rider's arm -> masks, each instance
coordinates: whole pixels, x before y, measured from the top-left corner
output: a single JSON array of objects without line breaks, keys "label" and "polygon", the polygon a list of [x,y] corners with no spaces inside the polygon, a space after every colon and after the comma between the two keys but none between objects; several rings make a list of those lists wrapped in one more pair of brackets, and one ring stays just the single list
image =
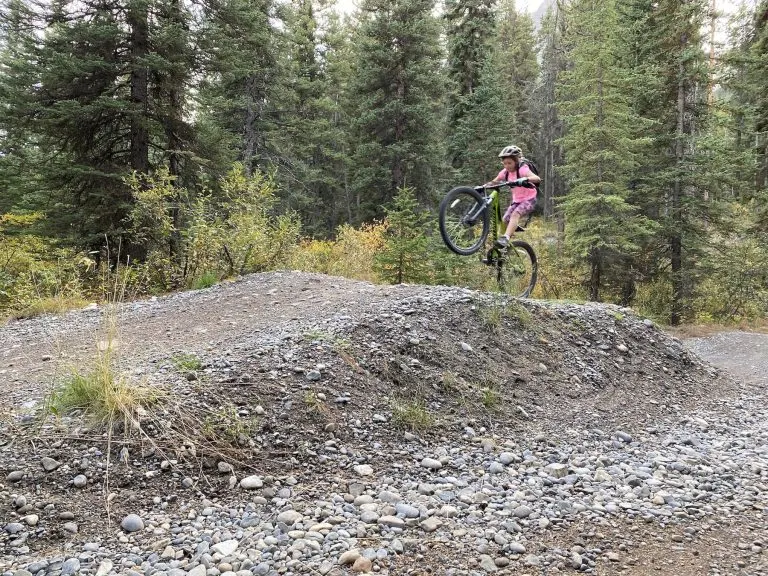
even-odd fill
[{"label": "rider's arm", "polygon": [[505,170],[501,170],[497,176],[497,177],[490,181],[484,184],[483,186],[487,186],[503,182],[505,181],[504,174],[505,174]]},{"label": "rider's arm", "polygon": [[520,176],[527,178],[527,180],[533,184],[537,184],[541,182],[541,178],[530,170],[527,165],[524,165],[520,171]]}]

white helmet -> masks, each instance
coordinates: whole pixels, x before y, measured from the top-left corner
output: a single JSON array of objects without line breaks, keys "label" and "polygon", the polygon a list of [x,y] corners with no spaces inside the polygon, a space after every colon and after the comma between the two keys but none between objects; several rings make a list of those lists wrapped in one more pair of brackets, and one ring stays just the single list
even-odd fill
[{"label": "white helmet", "polygon": [[512,157],[516,158],[522,155],[522,150],[518,146],[512,145],[504,147],[498,155],[499,158]]}]

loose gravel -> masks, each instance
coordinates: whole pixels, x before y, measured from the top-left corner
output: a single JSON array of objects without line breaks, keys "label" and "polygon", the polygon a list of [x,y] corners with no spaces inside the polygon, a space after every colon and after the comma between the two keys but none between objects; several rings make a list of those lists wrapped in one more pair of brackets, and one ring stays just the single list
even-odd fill
[{"label": "loose gravel", "polygon": [[[242,298],[277,299],[276,285],[305,294],[306,303],[285,300],[272,308],[274,317],[208,340],[192,337],[184,350],[200,357],[200,369],[179,371],[166,351],[143,348],[125,361],[132,373],[173,391],[202,423],[229,401],[234,408],[233,452],[205,453],[205,443],[165,446],[164,422],[176,425],[170,413],[149,421],[146,440],[108,445],[76,416],[39,424],[39,406],[14,395],[14,409],[0,427],[0,572],[4,576],[92,574],[227,576],[364,573],[472,575],[495,574],[768,574],[764,549],[768,542],[768,414],[764,386],[751,372],[734,381],[628,310],[610,306],[505,301],[460,289],[413,287],[385,288],[310,275],[286,274],[257,275],[230,286],[128,306],[127,332],[139,331],[145,318],[152,327],[198,302],[228,315]],[[90,312],[0,329],[0,342],[96,325]],[[2,370],[15,370],[16,390],[41,397],[48,376],[22,375],[6,358]],[[708,357],[733,341],[720,337],[692,342],[690,347]],[[175,334],[171,342],[181,344],[186,334]],[[329,293],[337,300],[317,302]]]}]

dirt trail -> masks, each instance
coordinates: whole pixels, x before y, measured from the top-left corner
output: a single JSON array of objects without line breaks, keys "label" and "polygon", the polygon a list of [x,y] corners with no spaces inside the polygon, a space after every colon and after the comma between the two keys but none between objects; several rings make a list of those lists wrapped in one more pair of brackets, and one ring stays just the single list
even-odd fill
[{"label": "dirt trail", "polygon": [[[291,272],[255,275],[200,291],[179,293],[151,300],[121,304],[118,309],[119,345],[126,359],[133,367],[150,358],[167,357],[176,351],[198,352],[207,349],[226,350],[229,344],[262,330],[284,324],[297,328],[307,324],[320,324],[328,318],[372,311],[382,302],[407,295],[414,288],[382,286],[316,275]],[[103,310],[78,311],[60,316],[49,316],[14,322],[0,329],[0,377],[3,381],[3,391],[14,405],[39,399],[56,376],[76,366],[82,367],[94,355],[99,341],[106,337]]]},{"label": "dirt trail", "polygon": [[737,331],[721,333],[706,337],[687,340],[687,345],[695,352],[706,360],[730,373],[738,379],[759,384],[768,384],[768,334]]}]

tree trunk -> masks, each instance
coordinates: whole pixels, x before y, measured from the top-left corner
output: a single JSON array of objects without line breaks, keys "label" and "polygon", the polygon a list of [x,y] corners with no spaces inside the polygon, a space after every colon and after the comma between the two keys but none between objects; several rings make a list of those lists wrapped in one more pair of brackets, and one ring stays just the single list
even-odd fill
[{"label": "tree trunk", "polygon": [[[149,145],[150,141],[148,121],[149,111],[149,70],[144,60],[147,56],[149,47],[148,8],[144,0],[134,0],[129,6],[127,14],[127,22],[130,29],[130,64],[131,68],[130,81],[130,150],[129,154],[130,168],[140,174],[147,174],[149,170]],[[123,244],[124,254],[117,257],[141,261],[147,258],[148,246],[133,242],[132,238],[127,238]]]},{"label": "tree trunk", "polygon": [[601,272],[601,256],[597,250],[593,250],[590,256],[590,266],[591,270],[590,279],[590,300],[592,301],[599,302],[600,294]]},{"label": "tree trunk", "polygon": [[630,274],[624,281],[622,285],[621,298],[621,302],[620,302],[622,306],[631,306],[633,301],[636,296],[637,290],[636,284],[634,279]]},{"label": "tree trunk", "polygon": [[147,57],[149,42],[148,17],[148,8],[142,0],[133,1],[128,12],[128,23],[131,29],[130,41],[131,45],[131,62],[130,95],[132,106],[130,125],[131,129],[130,156],[131,168],[140,173],[147,173],[149,169],[149,133],[147,120],[148,114],[148,69],[143,61]]},{"label": "tree trunk", "polygon": [[[670,323],[674,326],[679,325],[682,319],[683,303],[685,294],[684,285],[682,255],[682,219],[681,206],[682,188],[681,173],[678,169],[673,186],[670,210],[672,223],[669,238],[672,279],[672,298],[670,316]],[[685,126],[684,122],[685,104],[685,72],[684,63],[680,62],[678,72],[677,120],[675,150],[676,164],[679,170],[683,160]]]}]

